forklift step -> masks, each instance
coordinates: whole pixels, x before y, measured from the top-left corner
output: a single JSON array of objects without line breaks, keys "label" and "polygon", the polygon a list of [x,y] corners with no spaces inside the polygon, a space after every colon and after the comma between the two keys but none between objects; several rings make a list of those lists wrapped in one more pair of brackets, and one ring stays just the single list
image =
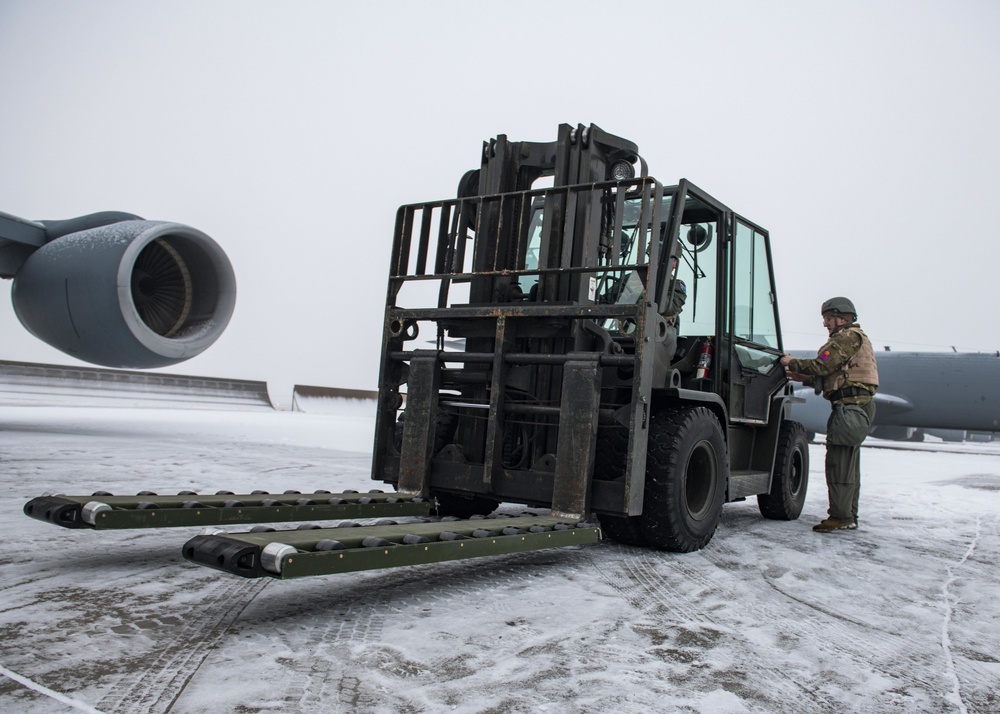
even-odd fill
[{"label": "forklift step", "polygon": [[268,577],[286,579],[438,562],[593,543],[601,539],[601,529],[594,524],[568,521],[564,518],[528,514],[518,517],[495,516],[465,520],[453,519],[425,519],[421,522],[379,524],[367,526],[345,523],[336,528],[227,534],[219,532],[195,536],[184,545],[182,553],[186,560],[247,578]]},{"label": "forklift step", "polygon": [[199,495],[193,492],[183,492],[177,495],[159,495],[145,491],[135,496],[115,496],[101,491],[89,496],[44,495],[33,499],[24,505],[24,513],[30,517],[68,528],[117,529],[179,527],[363,518],[425,516],[430,514],[434,504],[430,500],[377,491],[362,493],[351,491],[336,493],[321,491],[303,494],[293,490],[274,496],[261,490],[246,495],[223,491],[211,495]]}]

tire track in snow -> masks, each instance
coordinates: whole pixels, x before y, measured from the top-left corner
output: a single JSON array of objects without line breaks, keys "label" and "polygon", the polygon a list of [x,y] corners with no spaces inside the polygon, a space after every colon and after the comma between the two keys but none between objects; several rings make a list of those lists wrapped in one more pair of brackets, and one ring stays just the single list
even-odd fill
[{"label": "tire track in snow", "polygon": [[952,647],[950,637],[950,627],[953,614],[955,601],[950,592],[950,587],[957,579],[954,570],[962,567],[975,551],[980,539],[982,519],[978,516],[974,534],[968,548],[959,561],[953,566],[946,566],[947,577],[942,585],[942,595],[944,615],[942,624],[941,643],[945,658],[946,669],[947,675],[953,686],[951,699],[962,714],[967,714],[968,710],[962,697],[961,684],[956,671],[952,653]]},{"label": "tire track in snow", "polygon": [[97,707],[108,714],[142,711],[157,714],[169,711],[200,666],[244,610],[268,583],[269,579],[235,581],[227,579],[216,581],[202,599],[202,603],[192,614],[169,627],[153,631],[154,642],[152,656],[139,656],[130,662],[132,670],[121,677],[102,698]]},{"label": "tire track in snow", "polygon": [[[362,711],[383,707],[405,712],[412,704],[404,697],[396,697],[386,702],[384,693],[375,690],[363,667],[346,666],[339,651],[346,647],[363,646],[365,659],[387,676],[408,677],[427,668],[439,671],[441,663],[421,663],[407,659],[404,652],[383,641],[383,629],[392,618],[431,617],[437,609],[450,610],[454,601],[488,600],[493,611],[511,610],[513,606],[503,595],[512,589],[526,590],[537,584],[538,574],[534,567],[553,557],[551,553],[533,552],[362,573],[327,576],[333,582],[321,588],[311,584],[308,593],[300,592],[286,604],[279,602],[272,589],[269,599],[268,620],[250,625],[255,630],[266,629],[268,636],[302,653],[282,662],[290,671],[282,698],[287,709],[320,710],[333,697]],[[282,625],[286,619],[309,631],[308,646],[301,647],[301,632],[288,634]],[[302,612],[320,613],[303,618]],[[574,557],[565,560],[570,568]],[[337,602],[330,608],[331,597]]]},{"label": "tire track in snow", "polygon": [[[699,633],[713,632],[721,636],[738,635],[738,630],[718,621],[695,604],[707,597],[734,597],[721,586],[719,580],[705,577],[687,561],[693,558],[700,560],[702,551],[696,554],[673,554],[626,546],[615,545],[622,553],[622,558],[592,557],[603,580],[622,595],[628,602],[652,619],[658,628],[686,630],[690,633],[677,640],[691,638],[695,645],[715,646],[715,637],[698,637]],[[742,695],[773,707],[787,701],[808,702],[818,709],[826,705],[828,700],[794,678],[780,665],[755,661],[752,676],[755,690],[743,688]],[[692,597],[691,588],[679,587],[676,583],[698,586],[697,597]],[[739,679],[738,673],[726,672],[732,675],[735,680]]]},{"label": "tire track in snow", "polygon": [[[793,622],[794,628],[782,628],[788,634],[808,639],[821,651],[829,655],[831,659],[858,663],[858,671],[874,671],[889,679],[918,686],[925,695],[940,697],[943,683],[940,674],[940,662],[927,645],[929,640],[915,637],[912,632],[887,630],[883,625],[854,618],[806,598],[793,596],[776,583],[784,573],[778,576],[757,570],[751,563],[745,570],[754,577],[743,578],[739,588],[749,588],[752,593],[744,606],[758,618],[776,623]],[[817,561],[835,560],[848,566],[854,562],[869,564],[875,544],[867,539],[864,531],[852,531],[845,534],[817,536],[815,540],[806,540],[805,553],[814,554]],[[730,547],[730,539],[723,538],[717,547],[703,550],[705,559],[723,570],[732,568],[734,562],[746,557],[746,553]],[[762,586],[769,588],[787,598],[783,604],[775,601]],[[790,617],[787,602],[796,603],[800,611],[797,617]],[[864,576],[877,577],[877,567]],[[919,599],[911,597],[908,604],[923,603]],[[739,591],[730,591],[730,597],[739,597]],[[909,663],[907,667],[900,666],[900,660]],[[844,588],[849,591],[853,588],[849,582]],[[840,583],[832,578],[827,584]],[[766,522],[756,528],[766,528]]]},{"label": "tire track in snow", "polygon": [[[864,705],[865,710],[944,706],[957,695],[946,692],[948,684],[958,680],[943,676],[941,658],[933,646],[933,630],[911,631],[902,610],[907,607],[929,607],[934,600],[932,582],[918,581],[918,589],[899,589],[894,593],[881,593],[871,602],[874,618],[869,621],[852,613],[847,615],[826,604],[821,594],[816,599],[798,596],[781,581],[788,568],[759,571],[752,558],[756,538],[764,546],[767,535],[748,519],[741,527],[738,541],[721,531],[707,548],[695,554],[668,554],[619,546],[622,558],[594,558],[603,579],[647,615],[662,617],[661,612],[678,628],[688,621],[736,633],[756,622],[769,623],[768,630],[784,640],[808,642],[826,662],[850,662],[859,676],[877,675],[886,678],[882,697]],[[819,563],[817,577],[827,569],[823,562],[861,563],[849,573],[860,580],[876,577],[881,567],[891,567],[892,549],[889,545],[881,560],[874,555],[885,545],[864,540],[863,532],[854,532],[839,540],[803,540],[802,555]],[[741,603],[734,620],[720,624],[703,605],[719,599]],[[810,681],[793,684],[819,705],[832,694],[823,691],[825,672]],[[768,680],[787,679],[792,675],[768,665]],[[917,536],[895,545],[911,550],[927,539]],[[826,571],[824,581],[827,588],[838,582]],[[890,599],[899,604],[887,611],[882,604]],[[926,553],[940,561],[941,548]],[[811,571],[807,570],[796,578],[808,578]],[[961,563],[973,554],[971,549]]]}]

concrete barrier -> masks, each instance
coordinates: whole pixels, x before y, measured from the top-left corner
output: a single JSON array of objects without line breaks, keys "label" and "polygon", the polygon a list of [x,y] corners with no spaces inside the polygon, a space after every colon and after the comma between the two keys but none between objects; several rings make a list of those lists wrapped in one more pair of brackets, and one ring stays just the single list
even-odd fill
[{"label": "concrete barrier", "polygon": [[0,405],[51,406],[87,406],[154,407],[204,409],[273,409],[265,382],[163,374],[158,373],[0,361]]}]

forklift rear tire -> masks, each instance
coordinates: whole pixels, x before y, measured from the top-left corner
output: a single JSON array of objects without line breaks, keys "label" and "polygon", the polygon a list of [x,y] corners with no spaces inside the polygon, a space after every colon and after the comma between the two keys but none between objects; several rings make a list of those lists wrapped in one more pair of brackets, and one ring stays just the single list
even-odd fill
[{"label": "forklift rear tire", "polygon": [[793,520],[798,518],[804,506],[808,484],[809,459],[808,440],[804,427],[797,422],[784,420],[781,425],[777,443],[771,491],[757,496],[759,510],[765,518],[777,520]]},{"label": "forklift rear tire", "polygon": [[651,547],[676,552],[691,552],[705,547],[713,537],[721,517],[728,478],[726,446],[721,426],[715,415],[705,407],[668,409],[654,414],[650,422],[643,513],[639,516],[642,533]]}]

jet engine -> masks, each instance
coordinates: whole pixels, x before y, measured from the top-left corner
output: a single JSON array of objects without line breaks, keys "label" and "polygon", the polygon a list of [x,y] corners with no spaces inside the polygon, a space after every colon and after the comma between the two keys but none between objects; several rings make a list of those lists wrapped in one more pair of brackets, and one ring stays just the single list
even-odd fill
[{"label": "jet engine", "polygon": [[226,328],[235,306],[236,281],[229,259],[215,241],[199,230],[176,223],[136,219],[89,227],[85,220],[75,226],[69,221],[44,223],[48,241],[31,252],[13,277],[12,300],[17,317],[29,332],[53,347],[82,360],[109,367],[142,368],[164,367],[194,357],[213,344]]}]

